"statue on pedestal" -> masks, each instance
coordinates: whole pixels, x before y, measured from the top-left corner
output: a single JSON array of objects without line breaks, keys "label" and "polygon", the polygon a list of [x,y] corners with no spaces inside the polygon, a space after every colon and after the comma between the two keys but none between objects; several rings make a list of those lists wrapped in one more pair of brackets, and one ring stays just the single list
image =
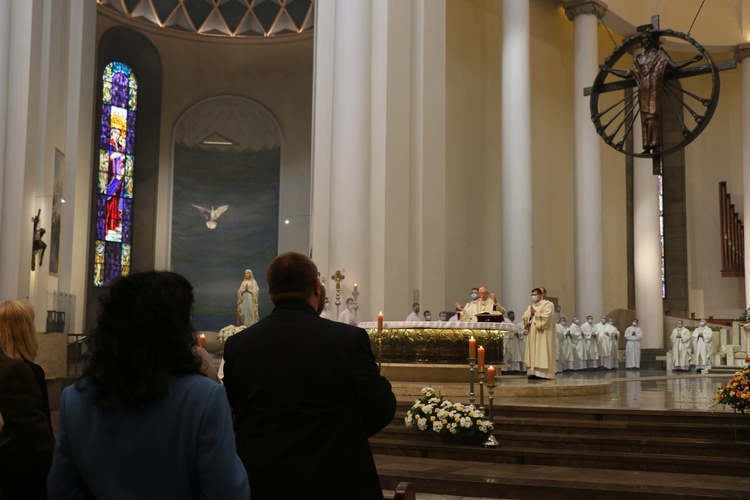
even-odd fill
[{"label": "statue on pedestal", "polygon": [[241,284],[237,294],[237,306],[236,321],[238,326],[250,326],[259,320],[258,303],[259,291],[259,287],[250,269],[246,269],[244,273],[244,279]]}]

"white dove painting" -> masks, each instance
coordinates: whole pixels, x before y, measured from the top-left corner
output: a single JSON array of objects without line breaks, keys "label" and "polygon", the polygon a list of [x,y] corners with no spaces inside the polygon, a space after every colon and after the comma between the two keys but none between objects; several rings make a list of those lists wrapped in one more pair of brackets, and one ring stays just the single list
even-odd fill
[{"label": "white dove painting", "polygon": [[210,229],[215,229],[217,226],[217,221],[220,216],[229,209],[230,205],[226,205],[220,206],[215,209],[212,205],[210,209],[193,204],[192,204],[206,219],[206,226]]}]

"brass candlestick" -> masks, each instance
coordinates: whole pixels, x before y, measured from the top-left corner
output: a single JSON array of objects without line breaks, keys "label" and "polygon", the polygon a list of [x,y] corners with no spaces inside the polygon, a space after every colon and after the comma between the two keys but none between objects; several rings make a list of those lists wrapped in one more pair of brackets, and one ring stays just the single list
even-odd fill
[{"label": "brass candlestick", "polygon": [[470,404],[474,404],[475,399],[474,388],[474,374],[477,358],[467,358],[469,364],[470,370],[470,393],[469,398]]},{"label": "brass candlestick", "polygon": [[[493,431],[494,429],[493,404],[493,398],[494,392],[496,385],[493,380],[493,384],[486,384],[488,389],[489,395],[489,420],[493,425]],[[499,447],[499,443],[494,436],[492,431],[490,431],[489,435],[483,446],[487,448],[495,448]]]}]

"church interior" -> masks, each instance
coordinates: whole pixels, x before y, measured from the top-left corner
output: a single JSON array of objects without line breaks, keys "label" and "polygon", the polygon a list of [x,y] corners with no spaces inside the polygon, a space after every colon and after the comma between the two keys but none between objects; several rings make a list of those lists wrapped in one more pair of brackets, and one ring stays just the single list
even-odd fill
[{"label": "church interior", "polygon": [[[222,347],[215,334],[237,321],[237,287],[250,268],[259,286],[258,309],[261,318],[274,309],[267,292],[266,267],[276,255],[290,250],[309,255],[317,265],[336,318],[353,296],[357,321],[374,326],[380,312],[387,323],[404,321],[414,302],[437,315],[467,301],[472,287],[485,286],[518,319],[529,304],[530,290],[541,286],[569,318],[611,318],[622,333],[635,317],[643,331],[642,368],[565,372],[552,383],[499,374],[493,409],[499,448],[422,440],[402,423],[422,387],[431,385],[453,399],[469,402],[469,366],[407,358],[383,365],[400,403],[394,423],[370,441],[384,488],[391,494],[401,480],[412,482],[421,498],[745,498],[750,487],[746,472],[750,425],[730,409],[711,404],[717,389],[748,356],[750,280],[745,280],[744,217],[750,208],[750,95],[750,0],[0,0],[0,300],[23,299],[34,306],[40,349],[37,361],[46,371],[53,410],[61,389],[73,381],[85,358],[79,341],[96,323],[99,300],[119,275],[150,269],[174,270],[195,286],[194,327],[210,336],[207,347],[219,364]],[[618,128],[609,138],[595,112],[634,102],[631,88],[611,89],[601,82],[624,81],[603,67],[626,72],[639,51],[623,49],[645,24],[662,31],[662,46],[673,62],[697,60],[671,79],[680,90],[682,109],[661,92],[661,110],[674,109],[660,127],[663,153],[646,154],[635,107],[611,119]],[[715,332],[713,369],[673,373],[671,335],[679,320],[692,331],[704,319]],[[624,360],[625,338],[616,350]]]}]

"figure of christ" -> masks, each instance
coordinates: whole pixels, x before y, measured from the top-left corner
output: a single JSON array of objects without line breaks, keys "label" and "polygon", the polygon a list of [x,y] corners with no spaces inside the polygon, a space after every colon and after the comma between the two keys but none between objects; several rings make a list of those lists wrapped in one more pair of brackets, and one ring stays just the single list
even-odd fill
[{"label": "figure of christ", "polygon": [[[641,34],[641,44],[644,49],[642,53],[636,55],[630,69],[626,72],[603,66],[600,68],[623,78],[633,77],[639,90],[639,109],[641,117],[643,153],[655,152],[661,147],[661,99],[660,92],[668,70],[677,70],[702,59],[700,54],[691,59],[677,63],[671,60],[669,56],[659,45],[659,36],[647,30]],[[644,27],[640,27],[638,31],[643,31]],[[646,28],[652,28],[648,24]]]}]

